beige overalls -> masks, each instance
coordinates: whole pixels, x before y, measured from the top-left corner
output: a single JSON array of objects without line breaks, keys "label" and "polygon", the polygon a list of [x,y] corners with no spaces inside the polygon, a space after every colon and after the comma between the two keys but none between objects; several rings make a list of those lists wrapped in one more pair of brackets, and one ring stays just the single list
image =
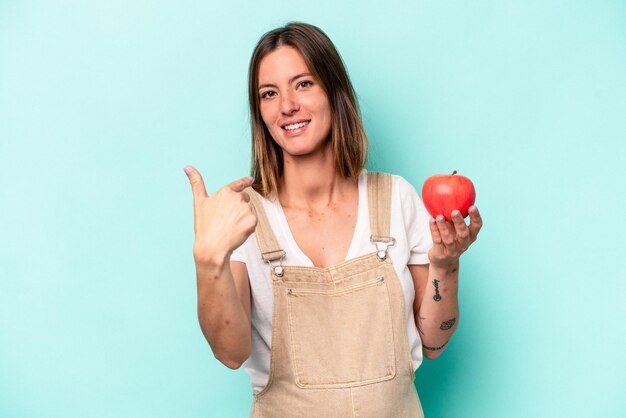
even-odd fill
[{"label": "beige overalls", "polygon": [[394,243],[390,235],[391,175],[368,172],[368,197],[373,252],[328,268],[284,266],[280,262],[286,253],[278,245],[257,193],[251,189],[247,189],[258,218],[255,234],[263,259],[269,263],[273,290],[273,312],[271,356],[269,380],[265,388],[254,396],[251,418],[335,417],[340,418],[418,418],[424,415],[414,384],[414,371],[407,339],[403,291],[386,248]]}]

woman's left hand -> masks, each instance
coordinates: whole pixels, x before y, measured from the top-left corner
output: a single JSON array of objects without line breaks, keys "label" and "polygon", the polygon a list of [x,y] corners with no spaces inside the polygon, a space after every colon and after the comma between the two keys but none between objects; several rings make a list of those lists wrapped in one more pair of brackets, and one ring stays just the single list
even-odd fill
[{"label": "woman's left hand", "polygon": [[473,205],[469,209],[470,223],[468,227],[465,222],[459,211],[455,209],[452,213],[452,222],[446,221],[443,215],[439,215],[434,219],[430,219],[430,228],[433,242],[433,246],[429,252],[430,264],[436,267],[447,268],[456,265],[461,254],[467,250],[472,243],[476,240],[483,223],[477,208]]}]

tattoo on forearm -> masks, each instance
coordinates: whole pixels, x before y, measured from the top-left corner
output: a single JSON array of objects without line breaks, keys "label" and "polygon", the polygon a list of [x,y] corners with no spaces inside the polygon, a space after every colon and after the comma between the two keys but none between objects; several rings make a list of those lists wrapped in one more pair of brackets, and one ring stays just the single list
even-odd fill
[{"label": "tattoo on forearm", "polygon": [[422,320],[423,320],[426,318],[419,316],[418,315],[417,328],[420,335],[424,335],[424,332],[421,325]]},{"label": "tattoo on forearm", "polygon": [[447,340],[444,344],[438,347],[431,347],[424,345],[422,345],[424,349],[426,349],[432,351],[436,351],[440,350],[445,347],[448,343],[448,341]]},{"label": "tattoo on forearm", "polygon": [[441,296],[439,292],[439,280],[435,279],[433,280],[433,284],[435,288],[435,294],[433,297],[434,300],[438,302],[439,301],[441,301]]},{"label": "tattoo on forearm", "polygon": [[451,329],[454,325],[456,321],[456,318],[452,318],[452,319],[445,321],[441,323],[440,328],[442,330],[447,330]]}]

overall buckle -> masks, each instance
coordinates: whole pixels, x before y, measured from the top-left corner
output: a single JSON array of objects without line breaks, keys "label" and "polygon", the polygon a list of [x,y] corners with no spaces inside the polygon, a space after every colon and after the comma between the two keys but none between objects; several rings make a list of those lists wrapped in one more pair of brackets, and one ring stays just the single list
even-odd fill
[{"label": "overall buckle", "polygon": [[370,241],[375,245],[377,252],[377,257],[382,261],[386,259],[387,255],[387,251],[389,247],[394,246],[396,242],[395,238],[391,237],[380,236],[370,235]]}]

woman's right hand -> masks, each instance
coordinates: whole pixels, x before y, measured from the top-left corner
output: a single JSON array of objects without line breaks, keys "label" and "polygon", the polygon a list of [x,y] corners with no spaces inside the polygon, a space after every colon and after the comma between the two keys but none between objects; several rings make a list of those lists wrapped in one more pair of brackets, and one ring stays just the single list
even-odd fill
[{"label": "woman's right hand", "polygon": [[194,258],[197,265],[221,265],[227,263],[231,253],[246,241],[249,236],[254,232],[257,222],[257,218],[249,203],[249,196],[243,190],[252,185],[252,179],[248,177],[235,181],[229,184],[210,196],[208,195],[201,175],[193,166],[186,166],[185,171],[191,184],[194,204],[194,226],[195,240],[193,250]]}]

